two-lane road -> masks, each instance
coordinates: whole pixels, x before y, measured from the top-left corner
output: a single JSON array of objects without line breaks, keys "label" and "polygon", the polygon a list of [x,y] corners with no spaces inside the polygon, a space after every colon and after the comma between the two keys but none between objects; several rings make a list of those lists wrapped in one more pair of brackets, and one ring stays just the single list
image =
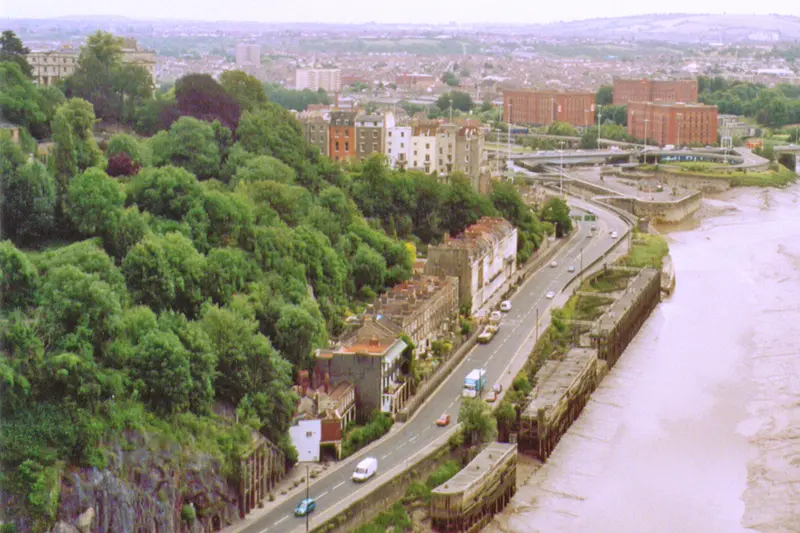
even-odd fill
[{"label": "two-lane road", "polygon": [[[443,413],[449,413],[455,423],[459,408],[464,377],[472,368],[485,368],[487,372],[487,389],[508,373],[511,361],[518,357],[526,357],[535,331],[536,312],[542,315],[552,302],[545,296],[548,291],[560,292],[575,273],[568,270],[571,265],[579,272],[582,251],[584,265],[588,265],[603,254],[615,241],[610,236],[611,231],[617,231],[621,237],[627,226],[612,212],[578,200],[571,201],[573,207],[592,210],[598,217],[598,221],[582,223],[577,236],[556,257],[557,267],[544,266],[524,283],[512,298],[512,310],[504,315],[499,332],[489,344],[478,344],[445,380],[411,420],[389,433],[367,455],[378,458],[378,474],[364,484],[356,484],[349,479],[356,464],[366,454],[358,453],[344,461],[340,467],[310,486],[310,496],[317,500],[317,509],[311,516],[312,527],[320,512],[347,497],[366,494],[379,478],[394,467],[400,465],[446,429],[435,425],[436,419]],[[241,531],[245,533],[281,533],[305,529],[305,519],[293,515],[294,508],[306,494],[302,494],[287,500]],[[592,224],[597,226],[596,235],[587,239]]]}]

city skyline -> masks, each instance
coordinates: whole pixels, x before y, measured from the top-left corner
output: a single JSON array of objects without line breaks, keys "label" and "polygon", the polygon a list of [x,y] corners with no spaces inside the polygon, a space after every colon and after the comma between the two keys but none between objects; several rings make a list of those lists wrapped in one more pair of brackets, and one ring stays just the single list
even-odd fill
[{"label": "city skyline", "polygon": [[[350,0],[345,7],[320,0],[303,0],[281,5],[280,11],[269,5],[256,5],[247,0],[229,0],[224,11],[219,10],[217,4],[178,0],[168,3],[152,0],[141,0],[135,4],[120,1],[86,0],[80,3],[65,3],[60,0],[44,0],[34,3],[11,0],[5,3],[5,18],[110,17],[123,17],[139,20],[169,20],[294,23],[346,23],[447,24],[453,22],[461,24],[541,24],[601,18],[657,14],[655,9],[647,10],[640,2],[633,0],[618,0],[611,12],[605,4],[579,0],[566,12],[560,3],[523,3],[518,0],[500,0],[493,3],[491,12],[482,8],[483,4],[453,0],[442,0],[434,4],[423,0],[409,0],[377,8],[366,0]],[[800,5],[794,0],[776,0],[764,6],[741,0],[707,0],[701,3],[690,0],[674,0],[669,6],[669,13],[692,14],[760,15],[775,14],[800,16]]]}]

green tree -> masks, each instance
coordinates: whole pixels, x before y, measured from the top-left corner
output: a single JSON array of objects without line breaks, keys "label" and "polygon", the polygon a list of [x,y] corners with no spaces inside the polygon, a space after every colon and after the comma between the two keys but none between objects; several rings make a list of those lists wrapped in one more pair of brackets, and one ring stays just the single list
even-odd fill
[{"label": "green tree", "polygon": [[200,179],[205,179],[218,176],[222,162],[220,148],[217,142],[214,129],[211,124],[186,116],[173,123],[169,131],[160,132],[150,139],[154,166],[174,165],[185,169],[194,174]]},{"label": "green tree", "polygon": [[136,355],[132,360],[132,377],[136,379],[135,387],[144,402],[154,410],[165,413],[180,412],[188,407],[192,388],[189,353],[174,333],[167,331],[152,331],[145,336],[136,348]]},{"label": "green tree", "polygon": [[603,85],[597,91],[595,100],[597,105],[605,106],[613,103],[613,85]]},{"label": "green tree", "polygon": [[152,215],[178,221],[184,218],[193,208],[202,208],[203,198],[203,191],[195,176],[184,169],[171,166],[159,168],[146,168],[139,172],[132,180],[127,189],[127,205],[136,204],[140,210],[148,212]]},{"label": "green tree", "polygon": [[458,234],[468,226],[474,223],[482,216],[491,216],[495,214],[495,210],[488,199],[477,192],[463,173],[455,172],[450,177],[451,185],[445,196],[441,209],[442,227],[452,235]]},{"label": "green tree", "polygon": [[294,305],[287,305],[281,310],[280,317],[275,326],[276,331],[275,346],[295,368],[309,368],[313,361],[312,353],[314,349],[323,346],[327,340],[327,336],[323,321],[315,317],[307,310],[302,307]]},{"label": "green tree", "polygon": [[276,158],[269,156],[257,156],[248,160],[236,170],[232,183],[233,186],[240,182],[246,182],[266,180],[289,184],[294,182],[296,174],[293,169]]},{"label": "green tree", "polygon": [[100,169],[92,168],[72,179],[68,187],[66,210],[75,228],[80,232],[86,235],[98,235],[105,230],[106,225],[118,211],[121,211],[125,200],[125,194],[119,184]]},{"label": "green tree", "polygon": [[462,425],[465,441],[469,445],[474,445],[493,441],[497,436],[497,421],[493,415],[490,406],[480,398],[464,398],[459,409],[458,420]]},{"label": "green tree", "polygon": [[471,96],[467,93],[459,91],[452,91],[443,94],[436,100],[436,106],[443,112],[448,112],[452,103],[452,109],[466,112],[470,111],[474,106]]},{"label": "green tree", "polygon": [[556,237],[562,237],[569,234],[573,228],[572,220],[570,217],[569,208],[567,204],[563,199],[555,197],[551,197],[543,205],[540,216],[542,220],[554,224],[556,228]]},{"label": "green tree", "polygon": [[67,181],[73,177],[77,172],[82,172],[91,167],[101,165],[103,156],[94,138],[92,129],[96,121],[92,104],[80,98],[72,98],[58,108],[54,119],[53,132],[53,139],[56,144],[56,175],[59,180],[59,184],[66,189]]},{"label": "green tree", "polygon": [[368,245],[361,245],[358,248],[351,262],[354,281],[357,291],[366,286],[376,292],[380,292],[383,288],[387,272],[386,259]]},{"label": "green tree", "polygon": [[564,122],[560,122],[556,121],[549,126],[547,131],[549,135],[564,136],[578,136],[577,130],[573,126],[569,124]]},{"label": "green tree", "polygon": [[19,250],[9,241],[0,241],[0,308],[7,310],[18,308],[25,309],[33,305],[36,301],[36,293],[39,282],[37,270],[24,253]]},{"label": "green tree", "polygon": [[0,36],[0,62],[14,62],[19,66],[20,70],[26,77],[31,78],[33,74],[32,68],[28,62],[26,56],[30,53],[30,49],[24,46],[22,42],[12,30],[4,30]]},{"label": "green tree", "polygon": [[30,130],[46,122],[48,118],[41,108],[41,96],[36,87],[17,62],[3,60],[0,64],[0,112],[7,119],[13,123],[24,127]]},{"label": "green tree", "polygon": [[251,111],[256,109],[262,105],[267,103],[267,96],[262,83],[252,76],[238,70],[230,70],[223,72],[220,76],[219,81],[223,88],[236,100],[243,111],[247,110]]},{"label": "green tree", "polygon": [[127,154],[133,162],[141,166],[144,166],[149,163],[147,151],[137,139],[131,135],[122,134],[115,134],[109,141],[106,151],[106,156],[110,158],[115,155],[123,153]]},{"label": "green tree", "polygon": [[18,242],[29,242],[48,238],[54,230],[54,221],[56,198],[56,186],[54,178],[49,174],[44,166],[37,162],[31,162],[12,171],[3,173],[3,179],[0,183],[0,213],[2,217],[2,228],[4,235]]},{"label": "green tree", "polygon": [[457,87],[460,85],[460,81],[458,77],[451,71],[447,71],[442,74],[441,79],[442,82],[451,87]]}]

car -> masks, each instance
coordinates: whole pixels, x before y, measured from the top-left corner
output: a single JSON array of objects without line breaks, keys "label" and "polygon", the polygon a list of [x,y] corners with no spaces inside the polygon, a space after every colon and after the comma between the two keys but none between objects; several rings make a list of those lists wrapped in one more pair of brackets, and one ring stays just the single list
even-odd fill
[{"label": "car", "polygon": [[596,225],[592,225],[591,227],[591,231],[593,232],[597,230],[597,226]]},{"label": "car", "polygon": [[555,295],[554,291],[548,291],[545,296],[546,296],[547,299],[553,299]]},{"label": "car", "polygon": [[574,272],[575,270],[575,268],[572,264],[570,267],[569,265],[568,272]]},{"label": "car", "polygon": [[615,231],[611,233],[611,238],[614,239],[618,238],[618,233]]},{"label": "car", "polygon": [[502,318],[502,313],[499,311],[492,311],[490,315],[489,322],[494,325],[499,325],[500,322]]},{"label": "car", "polygon": [[295,516],[305,516],[310,513],[314,511],[316,507],[316,501],[312,498],[305,498],[299,503],[295,509]]},{"label": "car", "polygon": [[592,239],[593,235],[592,233],[587,233],[585,237],[586,238]]},{"label": "car", "polygon": [[373,457],[368,457],[359,462],[351,478],[354,481],[358,482],[367,480],[376,473],[378,465],[377,459]]},{"label": "car", "polygon": [[557,261],[553,261],[550,263],[550,267],[553,268],[557,267],[558,265]]},{"label": "car", "polygon": [[490,403],[494,403],[497,399],[498,395],[494,390],[488,392],[486,398],[486,402]]},{"label": "car", "polygon": [[508,312],[512,309],[512,305],[510,301],[506,300],[500,303],[500,310],[504,312]]},{"label": "car", "polygon": [[503,388],[502,384],[498,383],[494,385],[492,390],[499,394],[500,393],[502,392]]},{"label": "car", "polygon": [[436,425],[442,427],[447,426],[450,422],[450,415],[446,413],[443,413],[436,421]]}]

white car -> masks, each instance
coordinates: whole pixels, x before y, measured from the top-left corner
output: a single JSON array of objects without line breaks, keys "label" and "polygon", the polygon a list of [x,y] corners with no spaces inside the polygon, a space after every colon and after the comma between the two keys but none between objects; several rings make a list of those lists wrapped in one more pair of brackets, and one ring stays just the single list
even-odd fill
[{"label": "white car", "polygon": [[555,261],[553,261],[550,263],[550,267],[553,268],[557,267],[558,265],[559,264]]},{"label": "white car", "polygon": [[571,265],[570,267],[569,265],[568,272],[573,272],[575,271],[575,267]]},{"label": "white car", "polygon": [[546,296],[547,299],[553,299],[555,295],[554,291],[548,291],[545,296]]},{"label": "white car", "polygon": [[614,239],[618,238],[618,233],[615,231],[614,230],[611,234],[611,238]]},{"label": "white car", "polygon": [[508,300],[504,300],[500,305],[500,310],[504,312],[508,312],[512,309],[512,305],[510,301]]}]

